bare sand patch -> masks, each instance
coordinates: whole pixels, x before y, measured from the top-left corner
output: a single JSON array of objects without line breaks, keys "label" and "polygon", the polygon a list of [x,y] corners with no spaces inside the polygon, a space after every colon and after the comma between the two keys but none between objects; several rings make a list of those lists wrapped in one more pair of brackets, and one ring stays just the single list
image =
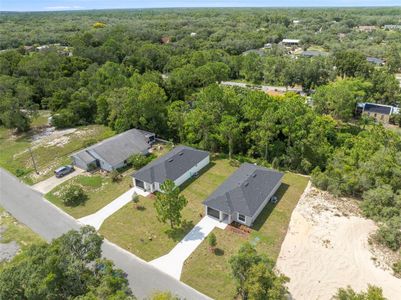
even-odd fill
[{"label": "bare sand patch", "polygon": [[390,270],[381,267],[377,264],[368,241],[370,235],[378,228],[374,222],[360,216],[355,200],[350,199],[336,198],[324,192],[311,187],[300,200],[292,215],[287,234],[282,246],[277,263],[278,270],[290,277],[289,289],[294,299],[331,299],[339,288],[349,286],[358,291],[366,289],[368,284],[376,285],[382,288],[386,298],[397,300],[401,299],[401,280],[393,276]]}]

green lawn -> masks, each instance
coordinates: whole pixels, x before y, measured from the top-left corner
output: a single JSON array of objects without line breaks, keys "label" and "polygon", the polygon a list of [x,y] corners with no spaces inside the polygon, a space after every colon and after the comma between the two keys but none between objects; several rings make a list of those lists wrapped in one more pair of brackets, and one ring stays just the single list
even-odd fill
[{"label": "green lawn", "polygon": [[198,290],[215,299],[233,299],[235,296],[235,283],[231,276],[231,270],[229,264],[230,257],[237,252],[240,247],[244,242],[248,241],[255,245],[259,253],[263,253],[275,260],[277,259],[282,243],[285,237],[292,212],[296,205],[308,182],[309,178],[291,173],[286,173],[283,179],[283,183],[276,194],[279,199],[278,204],[268,204],[259,216],[255,223],[249,236],[245,237],[227,230],[215,229],[214,232],[217,238],[217,248],[216,255],[210,252],[206,241],[205,240],[185,262],[182,275],[181,280]]},{"label": "green lawn", "polygon": [[[44,241],[40,236],[35,233],[28,227],[18,222],[7,212],[0,206],[0,227],[2,228],[2,232],[0,234],[0,248],[2,243],[8,243],[15,240],[19,246],[22,251],[28,247],[29,245],[39,243]],[[3,263],[0,262],[0,270]]]},{"label": "green lawn", "polygon": [[[75,218],[80,218],[94,213],[106,205],[131,188],[132,179],[128,174],[124,176],[120,182],[113,182],[108,176],[95,174],[90,176],[84,175],[80,175],[69,180],[61,184],[45,195],[46,200],[47,199]],[[60,196],[67,187],[74,184],[81,186],[89,198],[84,204],[74,207],[65,206],[61,201]]]},{"label": "green lawn", "polygon": [[[98,125],[89,125],[91,126],[80,127],[74,132],[52,139],[46,139],[41,143],[36,143],[32,142],[32,136],[40,130],[36,128],[29,132],[15,136],[12,131],[4,128],[0,128],[0,166],[17,175],[24,181],[29,184],[33,184],[52,176],[55,169],[62,165],[71,164],[70,154],[83,148],[88,145],[112,136],[114,133],[110,128]],[[32,152],[39,172],[38,176],[34,171],[32,160],[28,148],[32,147]],[[45,117],[41,116],[42,120],[38,120],[33,123],[40,127],[43,125]]]},{"label": "green lawn", "polygon": [[141,197],[139,205],[141,209],[137,209],[132,202],[128,204],[111,216],[105,221],[100,229],[100,233],[113,242],[142,258],[149,261],[166,254],[185,236],[201,218],[201,214],[204,214],[204,209],[202,203],[228,176],[235,171],[236,167],[231,166],[227,160],[216,160],[211,163],[209,167],[197,178],[189,182],[182,188],[182,192],[188,200],[188,204],[183,211],[184,224],[181,229],[173,231],[169,230],[169,225],[160,223],[157,219],[156,212],[153,204],[154,198],[150,197],[145,198]]}]

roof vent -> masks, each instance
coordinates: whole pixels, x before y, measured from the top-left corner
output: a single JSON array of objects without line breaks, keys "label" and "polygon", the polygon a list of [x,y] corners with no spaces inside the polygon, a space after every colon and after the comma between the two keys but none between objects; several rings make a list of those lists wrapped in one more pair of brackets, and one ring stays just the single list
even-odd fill
[{"label": "roof vent", "polygon": [[255,173],[251,176],[254,178],[255,178],[257,174]]},{"label": "roof vent", "polygon": [[173,162],[174,159],[172,158],[167,161],[169,162]]},{"label": "roof vent", "polygon": [[179,152],[179,156],[182,156],[183,154],[183,152]]},{"label": "roof vent", "polygon": [[250,184],[247,182],[243,185],[246,187]]}]

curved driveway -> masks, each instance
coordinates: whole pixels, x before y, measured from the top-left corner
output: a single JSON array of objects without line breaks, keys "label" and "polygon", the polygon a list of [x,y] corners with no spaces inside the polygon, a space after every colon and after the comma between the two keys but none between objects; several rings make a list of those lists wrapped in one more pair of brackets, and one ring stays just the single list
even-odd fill
[{"label": "curved driveway", "polygon": [[[49,241],[72,229],[78,229],[81,225],[79,222],[59,209],[43,198],[41,194],[30,187],[22,183],[16,178],[4,170],[0,168],[0,205],[10,213],[18,220]],[[106,240],[105,240],[102,247],[103,252],[103,256],[113,261],[115,265],[123,270],[127,273],[130,286],[136,296],[140,299],[151,295],[156,291],[169,291],[181,297],[188,299],[211,299],[192,288],[164,273],[130,253]]]}]

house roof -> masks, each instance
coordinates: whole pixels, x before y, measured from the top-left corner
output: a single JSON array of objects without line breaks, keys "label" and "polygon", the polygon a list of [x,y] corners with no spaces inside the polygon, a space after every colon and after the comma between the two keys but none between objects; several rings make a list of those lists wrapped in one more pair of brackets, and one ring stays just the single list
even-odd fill
[{"label": "house roof", "polygon": [[114,136],[74,154],[73,155],[87,162],[93,162],[89,157],[93,157],[91,154],[92,151],[113,167],[127,159],[132,155],[139,153],[142,153],[149,148],[148,137],[154,135],[153,133],[137,129],[131,129],[115,136]]},{"label": "house roof", "polygon": [[375,64],[380,65],[385,63],[384,60],[380,59],[381,58],[371,57],[367,57],[366,59],[367,61]]},{"label": "house roof", "polygon": [[283,38],[282,43],[300,43],[300,40],[298,39],[284,39]]},{"label": "house roof", "polygon": [[90,153],[88,153],[86,149],[74,154],[74,156],[78,158],[82,161],[86,163],[87,165],[95,161],[96,161],[96,157],[95,159]]},{"label": "house roof", "polygon": [[175,181],[177,179],[207,157],[209,156],[209,152],[200,150],[185,146],[177,146],[167,154],[155,160],[131,175],[136,179],[150,183],[156,182],[161,183],[168,179]]},{"label": "house roof", "polygon": [[300,54],[303,56],[308,57],[323,56],[327,56],[329,54],[326,52],[311,50],[306,50],[308,51],[304,51]]},{"label": "house roof", "polygon": [[392,113],[393,107],[391,106],[378,104],[372,103],[365,103],[364,106],[364,111],[367,112],[385,114],[389,115]]},{"label": "house roof", "polygon": [[208,199],[203,202],[204,205],[231,214],[235,212],[252,217],[275,187],[281,180],[284,174],[273,170],[247,163],[243,163],[240,168],[235,172],[208,197]]}]

